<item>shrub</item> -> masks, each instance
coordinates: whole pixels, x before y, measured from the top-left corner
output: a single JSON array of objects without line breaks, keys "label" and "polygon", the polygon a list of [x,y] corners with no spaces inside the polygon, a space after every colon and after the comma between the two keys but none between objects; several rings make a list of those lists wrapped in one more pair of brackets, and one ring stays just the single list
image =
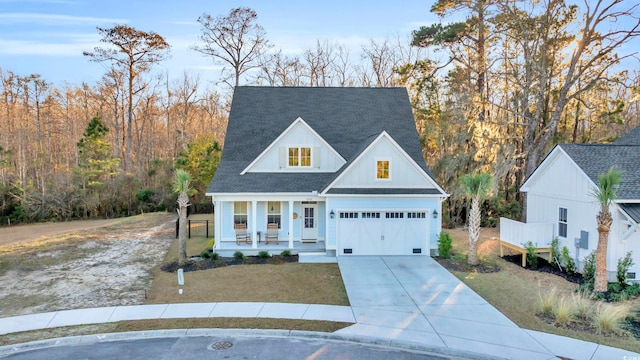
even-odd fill
[{"label": "shrub", "polygon": [[237,251],[233,253],[233,258],[237,260],[244,260],[246,258],[244,254],[240,251]]},{"label": "shrub", "polygon": [[553,314],[554,310],[554,306],[556,301],[556,288],[554,287],[545,294],[539,293],[539,301],[540,313],[543,315],[549,316]]},{"label": "shrub", "polygon": [[595,274],[595,258],[596,254],[594,250],[584,258],[584,262],[582,276],[583,274],[584,283],[587,289],[592,290],[594,286]]},{"label": "shrub", "polygon": [[212,254],[213,254],[213,250],[210,248],[203,250],[200,255],[203,259],[210,259]]},{"label": "shrub", "polygon": [[215,246],[215,239],[213,238],[208,241],[208,246],[212,248]]},{"label": "shrub", "polygon": [[216,260],[218,260],[219,256],[219,254],[214,252],[213,251],[210,255],[210,258],[215,261]]},{"label": "shrub", "polygon": [[529,241],[527,243],[523,244],[526,250],[526,263],[531,267],[535,268],[537,265],[538,257],[536,251],[537,247],[536,246],[533,242]]},{"label": "shrub", "polygon": [[555,318],[555,322],[560,325],[565,326],[567,325],[574,319],[576,311],[575,308],[574,303],[564,296],[562,296],[556,300],[555,304],[553,307],[553,314]]},{"label": "shrub", "polygon": [[617,268],[617,280],[620,285],[627,285],[627,275],[629,270],[634,264],[632,257],[632,253],[630,250],[623,259],[618,259]]},{"label": "shrub", "polygon": [[458,254],[456,253],[451,256],[452,261],[456,263],[461,263],[466,262],[466,256],[462,254]]},{"label": "shrub", "polygon": [[265,259],[270,257],[269,253],[266,251],[261,251],[258,253],[258,257],[262,259]]},{"label": "shrub", "polygon": [[288,257],[291,256],[291,251],[289,250],[286,250],[282,251],[280,255],[284,257]]},{"label": "shrub", "polygon": [[615,331],[621,331],[626,318],[631,315],[630,309],[627,305],[619,304],[614,305],[601,302],[596,305],[595,310],[592,316],[592,321],[594,326],[598,331],[599,333],[603,333]]},{"label": "shrub", "polygon": [[452,239],[449,233],[445,231],[443,231],[439,234],[438,241],[438,253],[440,258],[445,259],[449,259],[450,255],[450,252],[452,248]]},{"label": "shrub", "polygon": [[560,252],[559,245],[559,241],[558,237],[556,237],[551,241],[550,248],[551,252],[550,253],[550,263],[553,264],[555,263],[560,269],[562,266],[562,257],[561,259],[562,253]]},{"label": "shrub", "polygon": [[564,271],[569,274],[572,275],[574,274],[576,270],[576,266],[574,261],[572,257],[571,257],[569,253],[569,250],[565,245],[562,249],[562,261],[564,265]]}]

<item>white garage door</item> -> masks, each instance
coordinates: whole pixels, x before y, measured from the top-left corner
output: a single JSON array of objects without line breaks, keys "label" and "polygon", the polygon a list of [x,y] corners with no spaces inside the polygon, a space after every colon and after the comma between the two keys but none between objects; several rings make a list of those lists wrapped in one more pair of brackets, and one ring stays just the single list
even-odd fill
[{"label": "white garage door", "polygon": [[429,254],[428,241],[429,227],[428,210],[412,211],[402,211],[398,210],[388,211],[340,211],[338,215],[337,232],[338,255],[392,255]]}]

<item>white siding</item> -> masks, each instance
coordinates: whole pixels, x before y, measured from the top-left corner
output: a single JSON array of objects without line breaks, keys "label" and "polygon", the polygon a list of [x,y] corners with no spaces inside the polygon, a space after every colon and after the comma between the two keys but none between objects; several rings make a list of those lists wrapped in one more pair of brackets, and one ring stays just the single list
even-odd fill
[{"label": "white siding", "polygon": [[[426,179],[422,172],[417,169],[412,161],[408,159],[386,138],[382,138],[360,158],[352,166],[333,187],[338,188],[401,188],[424,187],[426,182],[431,187],[435,187],[433,183]],[[390,160],[390,179],[376,179],[377,165],[378,160]]]},{"label": "white siding", "polygon": [[[581,231],[587,231],[589,236],[588,249],[579,249],[577,255],[579,262],[579,269],[582,269],[582,262],[586,256],[597,248],[598,235],[596,218],[599,208],[592,195],[593,184],[590,180],[569,158],[564,152],[558,151],[537,170],[535,176],[528,185],[527,200],[527,223],[552,223],[554,228],[554,236],[558,236],[558,211],[560,207],[567,209],[567,238],[559,238],[560,248],[566,246],[569,250],[572,257],[576,259],[575,239],[580,237]],[[634,255],[640,255],[640,246],[636,246],[632,240],[624,242],[621,238],[620,214],[614,205],[611,209],[614,219],[609,237],[607,263],[610,279],[615,273],[618,259],[624,257],[627,249],[638,248]],[[640,275],[640,269],[636,266]]]},{"label": "white siding", "polygon": [[[277,141],[261,159],[250,168],[249,172],[268,172],[291,171],[304,171],[335,172],[346,162],[330,149],[323,140],[313,133],[301,122],[293,126],[286,135]],[[309,168],[289,168],[285,166],[288,164],[286,148],[294,146],[297,147],[312,147],[312,162],[313,166]],[[283,162],[281,156],[286,156]]]}]

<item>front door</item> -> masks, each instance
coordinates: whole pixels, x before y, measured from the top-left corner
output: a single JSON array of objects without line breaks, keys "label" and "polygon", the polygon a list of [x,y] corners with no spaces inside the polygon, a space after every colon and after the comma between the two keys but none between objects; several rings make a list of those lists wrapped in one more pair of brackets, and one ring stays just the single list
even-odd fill
[{"label": "front door", "polygon": [[317,204],[302,204],[303,211],[302,236],[302,241],[317,241],[318,228],[317,223]]}]

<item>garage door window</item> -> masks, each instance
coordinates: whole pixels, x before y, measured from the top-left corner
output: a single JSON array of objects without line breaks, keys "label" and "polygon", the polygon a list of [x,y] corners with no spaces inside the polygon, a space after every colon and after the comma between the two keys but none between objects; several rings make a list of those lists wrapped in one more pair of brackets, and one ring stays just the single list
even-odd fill
[{"label": "garage door window", "polygon": [[404,213],[402,212],[387,212],[386,214],[386,218],[389,219],[400,219],[404,218]]},{"label": "garage door window", "polygon": [[422,219],[426,218],[426,213],[424,212],[408,212],[407,214],[407,218],[414,219]]},{"label": "garage door window", "polygon": [[343,219],[351,219],[358,218],[358,212],[340,212],[340,218]]},{"label": "garage door window", "polygon": [[380,212],[363,212],[362,214],[362,218],[365,219],[379,219],[380,217]]}]

